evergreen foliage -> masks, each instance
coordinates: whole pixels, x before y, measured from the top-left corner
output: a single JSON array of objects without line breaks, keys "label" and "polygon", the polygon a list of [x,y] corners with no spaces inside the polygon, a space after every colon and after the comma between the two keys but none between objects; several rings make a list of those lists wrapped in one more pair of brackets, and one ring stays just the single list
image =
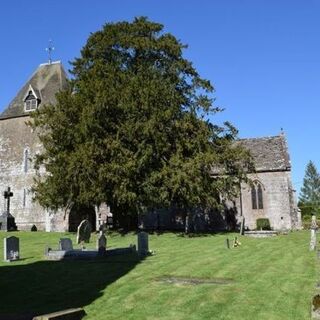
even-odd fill
[{"label": "evergreen foliage", "polygon": [[257,231],[258,230],[271,230],[270,222],[269,219],[265,218],[260,218],[256,220]]},{"label": "evergreen foliage", "polygon": [[[110,204],[113,214],[127,215],[145,212],[148,208],[176,206],[187,210],[194,207],[215,207],[219,204],[217,193],[229,198],[237,194],[240,181],[245,180],[250,160],[249,154],[238,145],[233,144],[238,132],[229,122],[220,127],[207,120],[222,109],[213,106],[213,88],[209,81],[201,78],[191,62],[184,58],[182,52],[187,47],[169,33],[164,33],[162,25],[142,17],[130,22],[107,23],[101,30],[91,34],[79,57],[72,62],[72,79],[68,90],[57,94],[57,104],[42,107],[34,113],[30,125],[37,130],[44,149],[36,158],[38,173],[43,166],[48,174],[44,177],[38,176],[35,182],[35,197],[42,206],[53,208],[70,207],[74,205],[97,205],[103,202]],[[219,176],[212,176],[212,168],[218,169]]]},{"label": "evergreen foliage", "polygon": [[301,210],[302,216],[314,214],[319,214],[320,204],[320,176],[315,165],[312,161],[309,161],[306,168],[305,175],[303,182],[299,199],[299,206]]}]

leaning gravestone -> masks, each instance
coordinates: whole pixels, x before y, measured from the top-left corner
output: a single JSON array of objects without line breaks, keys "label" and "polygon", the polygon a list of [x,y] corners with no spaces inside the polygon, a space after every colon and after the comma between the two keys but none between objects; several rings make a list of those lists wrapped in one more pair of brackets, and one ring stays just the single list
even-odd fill
[{"label": "leaning gravestone", "polygon": [[89,243],[92,229],[89,221],[85,219],[86,220],[81,221],[81,222],[78,227],[77,232],[77,243],[79,244],[82,242]]},{"label": "leaning gravestone", "polygon": [[67,251],[72,250],[73,250],[73,246],[72,241],[70,238],[61,238],[59,241],[59,250]]},{"label": "leaning gravestone", "polygon": [[138,232],[138,254],[142,256],[148,255],[149,254],[148,237],[148,233],[144,232],[140,232],[139,234]]},{"label": "leaning gravestone", "polygon": [[99,237],[98,237],[97,241],[97,245],[98,255],[101,256],[105,256],[106,254],[107,239],[103,231],[100,231]]},{"label": "leaning gravestone", "polygon": [[14,261],[19,259],[19,238],[12,236],[11,237],[5,238],[4,239],[4,261],[9,262]]}]

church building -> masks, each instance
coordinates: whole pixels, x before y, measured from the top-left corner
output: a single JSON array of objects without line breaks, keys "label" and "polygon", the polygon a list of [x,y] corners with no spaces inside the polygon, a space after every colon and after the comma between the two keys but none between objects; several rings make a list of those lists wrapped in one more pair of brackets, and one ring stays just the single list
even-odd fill
[{"label": "church building", "polygon": [[[98,228],[100,223],[105,221],[111,214],[107,205],[98,208],[88,208],[82,213],[60,211],[52,212],[43,208],[33,200],[32,187],[35,171],[32,164],[32,158],[43,148],[36,134],[26,123],[30,118],[30,112],[47,104],[52,104],[56,103],[55,94],[67,87],[67,77],[61,62],[51,62],[40,65],[0,116],[0,189],[1,195],[10,186],[12,193],[10,213],[15,217],[15,221],[19,230],[30,230],[34,224],[38,230],[55,231],[73,231],[84,216],[90,220],[94,228]],[[300,227],[301,222],[299,218],[294,192],[291,181],[291,168],[286,140],[283,133],[278,136],[263,138],[245,139],[240,141],[252,154],[256,167],[256,172],[249,177],[253,182],[252,186],[242,184],[239,198],[230,202],[229,207],[234,210],[236,223],[243,215],[245,219],[246,227],[253,230],[256,226],[256,218],[268,218],[272,228],[277,229],[281,227],[288,229],[295,229]],[[178,216],[173,220],[165,214],[151,214],[143,220],[146,228],[160,226],[178,229],[182,226]],[[222,212],[219,217],[214,223],[218,229],[227,229],[229,225],[228,214]],[[0,197],[0,207],[5,210],[6,202],[4,197]]]},{"label": "church building", "polygon": [[285,229],[289,230],[301,228],[301,218],[297,206],[295,192],[292,185],[291,174],[291,165],[286,138],[283,132],[276,136],[259,138],[243,139],[238,142],[249,151],[253,159],[255,167],[255,172],[248,175],[253,185],[241,184],[241,188],[239,198],[234,200],[234,204],[239,217],[245,217],[245,227],[252,230],[256,228],[256,220],[260,218],[267,218],[270,222],[271,228],[275,230]]}]

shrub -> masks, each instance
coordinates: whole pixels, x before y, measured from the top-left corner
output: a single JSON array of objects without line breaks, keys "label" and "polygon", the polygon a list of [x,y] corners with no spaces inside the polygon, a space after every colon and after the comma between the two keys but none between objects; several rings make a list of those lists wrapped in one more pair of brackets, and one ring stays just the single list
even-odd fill
[{"label": "shrub", "polygon": [[269,219],[265,218],[261,218],[256,220],[257,230],[271,230],[270,223]]}]

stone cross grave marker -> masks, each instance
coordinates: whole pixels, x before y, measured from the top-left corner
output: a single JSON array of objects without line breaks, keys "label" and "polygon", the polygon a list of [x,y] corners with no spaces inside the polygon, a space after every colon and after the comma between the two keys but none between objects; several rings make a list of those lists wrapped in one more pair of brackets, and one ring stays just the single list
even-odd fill
[{"label": "stone cross grave marker", "polygon": [[149,253],[148,237],[148,233],[144,232],[140,232],[139,234],[138,232],[138,254],[142,256],[148,255]]},{"label": "stone cross grave marker", "polygon": [[100,256],[104,256],[106,255],[107,239],[103,231],[100,231],[99,237],[98,237],[97,241],[97,245],[98,255]]},{"label": "stone cross grave marker", "polygon": [[78,227],[77,232],[77,243],[79,244],[82,242],[89,243],[92,229],[91,226],[90,222],[86,219],[84,220],[82,220]]},{"label": "stone cross grave marker", "polygon": [[12,236],[10,237],[4,238],[4,261],[9,262],[13,261],[18,260],[20,255],[19,252],[19,238]]},{"label": "stone cross grave marker", "polygon": [[6,207],[4,212],[3,213],[0,217],[0,229],[4,231],[10,231],[18,229],[16,227],[16,226],[14,217],[10,214],[10,199],[13,195],[13,193],[11,191],[10,187],[8,187],[7,190],[5,190],[3,194],[5,202]]},{"label": "stone cross grave marker", "polygon": [[310,251],[311,251],[315,250],[316,246],[316,231],[318,227],[317,224],[316,220],[316,216],[314,215],[312,215],[311,226],[310,228],[311,232],[310,247]]},{"label": "stone cross grave marker", "polygon": [[70,238],[60,238],[59,243],[59,250],[67,251],[72,250],[73,250],[73,246],[72,241]]},{"label": "stone cross grave marker", "polygon": [[7,202],[6,207],[6,211],[9,216],[10,210],[10,198],[13,197],[13,192],[12,194],[11,190],[9,186],[6,191],[5,189],[3,196],[4,194],[4,197]]}]

